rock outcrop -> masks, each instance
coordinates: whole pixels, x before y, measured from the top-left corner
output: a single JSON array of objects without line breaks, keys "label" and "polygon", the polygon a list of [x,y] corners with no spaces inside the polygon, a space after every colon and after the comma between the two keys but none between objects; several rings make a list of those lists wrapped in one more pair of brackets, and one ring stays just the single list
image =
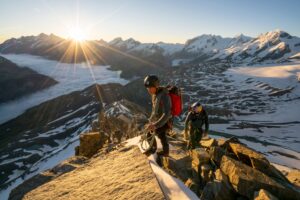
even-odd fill
[{"label": "rock outcrop", "polygon": [[85,133],[80,135],[80,146],[76,147],[75,151],[75,155],[80,156],[91,157],[95,154],[96,154],[99,149],[102,148],[102,147],[104,143],[103,135],[102,135],[98,132],[92,132],[88,133]]},{"label": "rock outcrop", "polygon": [[[202,147],[187,151],[190,159],[180,159],[175,150],[171,155],[172,158],[163,158],[162,166],[173,175],[180,179],[203,200],[260,199],[300,199],[300,190],[296,186],[299,179],[299,171],[291,171],[287,178],[278,170],[260,153],[239,142],[238,138],[222,139],[215,139],[211,138],[200,141]],[[185,166],[190,172],[186,173],[178,166]],[[172,145],[180,149],[178,143],[171,141]]]}]

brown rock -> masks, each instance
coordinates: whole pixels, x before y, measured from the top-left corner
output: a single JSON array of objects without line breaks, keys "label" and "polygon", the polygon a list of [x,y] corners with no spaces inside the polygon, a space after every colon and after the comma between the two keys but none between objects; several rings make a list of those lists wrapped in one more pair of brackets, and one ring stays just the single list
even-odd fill
[{"label": "brown rock", "polygon": [[200,142],[201,146],[206,148],[210,148],[217,145],[217,141],[213,138],[208,138],[210,139],[202,139]]},{"label": "brown rock", "polygon": [[91,157],[101,148],[103,144],[100,136],[99,132],[91,132],[89,133],[85,133],[80,135],[80,139],[79,154],[80,156]]},{"label": "brown rock", "polygon": [[220,166],[221,160],[223,155],[225,155],[225,153],[224,149],[220,148],[222,147],[216,146],[214,146],[210,148],[209,153],[209,154],[211,158],[217,166]]},{"label": "brown rock", "polygon": [[273,166],[269,163],[269,162],[262,154],[251,149],[242,144],[234,143],[229,143],[229,145],[231,149],[238,158],[239,160],[248,165],[266,174],[272,178],[280,181],[285,184],[290,184],[289,182],[283,174]]},{"label": "brown rock", "polygon": [[202,185],[204,185],[208,182],[212,180],[213,176],[212,172],[212,168],[211,165],[207,164],[202,164],[200,168],[201,168],[201,175],[200,173]]},{"label": "brown rock", "polygon": [[170,172],[173,175],[177,177],[183,181],[183,182],[187,181],[190,176],[190,172],[188,170],[190,167],[190,157],[188,156],[182,158],[177,160],[173,158],[169,157],[161,157],[161,162],[163,166],[163,168]]},{"label": "brown rock", "polygon": [[295,170],[290,171],[287,175],[287,179],[292,183],[298,187],[300,188],[300,170],[295,169]]},{"label": "brown rock", "polygon": [[203,149],[201,148],[197,148],[192,150],[191,151],[190,155],[191,153],[192,162],[194,165],[198,165],[207,164],[210,162],[210,158],[209,154]]},{"label": "brown rock", "polygon": [[228,179],[226,175],[222,173],[220,169],[217,169],[215,173],[215,180],[211,182],[207,183],[201,195],[201,199],[206,200],[232,200],[236,199],[236,195],[237,196]]},{"label": "brown rock", "polygon": [[200,167],[201,167],[200,165],[196,165],[192,163],[192,178],[195,183],[200,184],[200,173],[201,171]]},{"label": "brown rock", "polygon": [[229,177],[229,180],[236,192],[251,199],[253,198],[254,192],[263,189],[269,191],[276,196],[281,199],[300,199],[300,193],[293,188],[284,185],[278,182],[259,171],[248,166],[225,155],[221,159],[221,165],[220,169]]},{"label": "brown rock", "polygon": [[279,199],[274,196],[269,192],[263,189],[262,189],[260,190],[258,191],[260,192],[255,192],[254,196],[254,200],[277,200]]},{"label": "brown rock", "polygon": [[241,142],[237,139],[239,138],[233,137],[232,137],[228,139],[222,138],[217,139],[217,145],[223,148],[227,148],[227,147],[231,141],[232,144],[233,143],[239,143]]}]

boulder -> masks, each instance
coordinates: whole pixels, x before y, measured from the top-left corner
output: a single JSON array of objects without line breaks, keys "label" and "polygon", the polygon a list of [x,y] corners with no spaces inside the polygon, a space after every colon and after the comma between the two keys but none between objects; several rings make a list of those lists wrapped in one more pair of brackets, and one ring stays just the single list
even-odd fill
[{"label": "boulder", "polygon": [[170,172],[173,175],[177,177],[183,181],[183,182],[187,181],[190,176],[190,170],[189,172],[190,166],[190,157],[188,156],[181,158],[177,160],[173,158],[169,157],[163,157],[165,156],[161,157],[161,161],[163,168]]},{"label": "boulder", "polygon": [[295,169],[295,170],[290,171],[287,175],[287,179],[292,183],[299,188],[300,188],[300,170]]},{"label": "boulder", "polygon": [[217,141],[213,138],[210,138],[206,139],[202,139],[200,142],[200,144],[201,146],[206,148],[210,148],[217,145]]},{"label": "boulder", "polygon": [[254,200],[278,200],[278,198],[274,196],[269,192],[263,189],[262,189],[260,190],[258,191],[260,192],[255,192],[254,196]]},{"label": "boulder", "polygon": [[247,165],[233,159],[225,155],[222,157],[220,169],[229,177],[229,180],[236,192],[244,196],[246,196],[250,199],[253,199],[254,193],[255,191],[259,191],[260,189],[264,189],[269,191],[277,197],[281,199],[300,199],[300,193],[296,189],[289,186],[286,186],[276,181],[263,173],[262,172],[252,168]]},{"label": "boulder", "polygon": [[201,169],[200,167],[202,166],[198,165],[192,163],[192,178],[195,183],[200,184],[200,175]]},{"label": "boulder", "polygon": [[208,164],[203,164],[202,166],[201,164],[200,170],[201,168],[201,172],[200,174],[202,185],[206,185],[205,184],[213,179],[213,175],[212,166]]},{"label": "boulder", "polygon": [[236,194],[229,181],[228,180],[227,176],[219,169],[214,173],[215,175],[215,180],[211,182],[207,183],[201,195],[200,199],[205,200],[235,200],[237,195]]},{"label": "boulder", "polygon": [[223,148],[228,148],[226,147],[230,144],[228,143],[239,143],[241,142],[237,139],[239,138],[233,137],[232,137],[228,139],[222,138],[220,138],[215,141],[217,141],[217,145]]},{"label": "boulder", "polygon": [[273,166],[272,166],[266,158],[260,153],[255,151],[250,148],[245,146],[245,145],[237,143],[229,143],[230,148],[240,161],[262,172],[272,178],[282,182],[282,183],[286,184],[290,184],[286,177],[278,170]]},{"label": "boulder", "polygon": [[208,153],[202,148],[197,148],[192,150],[191,149],[190,153],[192,160],[192,164],[197,165],[208,164],[210,161],[210,157]]},{"label": "boulder", "polygon": [[77,154],[80,156],[91,157],[103,146],[103,142],[102,140],[99,132],[92,132],[88,133],[85,133],[80,135],[80,143],[79,150],[76,151],[80,152]]},{"label": "boulder", "polygon": [[222,148],[218,146],[214,146],[210,148],[209,153],[209,154],[211,158],[217,166],[220,166],[221,160],[223,155],[225,155],[225,150]]},{"label": "boulder", "polygon": [[199,187],[197,183],[196,183],[191,179],[189,178],[185,183],[186,186],[198,196],[200,195]]}]

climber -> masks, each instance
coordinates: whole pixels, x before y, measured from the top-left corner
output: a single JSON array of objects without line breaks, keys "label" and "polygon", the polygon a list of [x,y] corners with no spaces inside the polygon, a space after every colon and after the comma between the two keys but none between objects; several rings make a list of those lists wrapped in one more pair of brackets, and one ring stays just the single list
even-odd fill
[{"label": "climber", "polygon": [[[202,105],[198,102],[194,102],[196,103],[193,103],[185,121],[185,126],[184,135],[188,138],[184,138],[187,140],[188,146],[189,149],[193,149],[197,147],[201,147],[199,143],[202,137],[203,136],[207,136],[209,127],[208,118],[208,116]],[[205,124],[205,131],[203,132],[202,125]]]},{"label": "climber", "polygon": [[[144,80],[144,85],[147,89],[152,98],[152,110],[151,115],[149,119],[149,123],[145,126],[147,130],[152,132],[156,134],[161,142],[164,151],[157,152],[158,155],[169,156],[169,145],[167,139],[167,133],[170,128],[170,123],[172,119],[171,108],[171,101],[167,88],[159,86],[159,78],[155,75],[147,75]],[[150,153],[155,153],[157,147],[155,142]]]}]

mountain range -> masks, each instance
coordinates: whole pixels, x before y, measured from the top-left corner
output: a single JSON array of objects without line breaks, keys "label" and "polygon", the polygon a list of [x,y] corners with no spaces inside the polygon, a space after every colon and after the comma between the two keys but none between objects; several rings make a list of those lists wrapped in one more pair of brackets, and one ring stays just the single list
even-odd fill
[{"label": "mountain range", "polygon": [[25,36],[18,38],[13,38],[3,42],[0,46],[0,53],[23,53],[42,56],[50,59],[59,60],[62,62],[82,62],[89,60],[90,64],[101,64],[110,65],[112,69],[123,70],[123,77],[132,77],[134,74],[127,72],[133,69],[138,73],[144,74],[146,69],[147,72],[165,67],[181,65],[187,63],[199,62],[222,61],[238,64],[273,63],[279,63],[299,59],[300,45],[300,38],[296,36],[292,36],[286,32],[281,30],[274,30],[260,35],[254,38],[240,34],[232,38],[209,34],[204,34],[188,40],[183,44],[176,43],[176,44],[160,42],[156,43],[143,43],[131,38],[124,40],[120,37],[108,42],[101,40],[86,41],[82,44],[69,39],[63,39],[53,34],[47,35],[43,33],[37,36]]}]

